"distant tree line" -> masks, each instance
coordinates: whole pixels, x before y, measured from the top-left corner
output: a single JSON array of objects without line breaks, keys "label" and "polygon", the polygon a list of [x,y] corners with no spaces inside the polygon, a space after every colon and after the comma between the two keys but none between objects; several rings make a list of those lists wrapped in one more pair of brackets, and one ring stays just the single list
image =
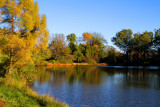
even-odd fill
[{"label": "distant tree line", "polygon": [[[64,62],[76,62],[80,63],[82,62],[86,62],[94,64],[101,61],[105,56],[105,52],[104,52],[106,40],[103,38],[102,34],[98,33],[91,33],[85,32],[84,34],[83,32],[82,38],[77,38],[75,34],[71,34],[67,36],[67,41],[65,41],[65,36],[62,34],[57,34],[53,35],[53,39],[51,43],[49,44],[49,48],[51,51],[52,55],[50,59],[58,61],[61,63]],[[68,44],[67,46],[67,42],[68,40]]]},{"label": "distant tree line", "polygon": [[[112,38],[112,42],[120,49],[116,49],[115,47],[107,45],[106,46],[107,42],[102,35],[103,34],[97,33],[92,33],[86,32],[81,35],[83,36],[79,38],[78,39],[74,33],[67,35],[67,41],[65,41],[65,36],[62,34],[57,34],[53,35],[53,39],[51,43],[49,44],[49,48],[51,51],[52,55],[50,59],[53,60],[61,62],[80,62],[78,63],[85,62],[93,64],[94,64],[98,62],[102,62],[107,63],[110,65],[159,65],[160,57],[160,29],[154,31],[154,32],[155,33],[146,31],[142,33],[135,33],[133,34],[132,30],[128,29],[124,29],[117,33],[116,33],[115,37]],[[68,41],[68,46],[67,44]]]},{"label": "distant tree line", "polygon": [[119,57],[117,58],[121,58],[118,60],[124,60],[121,63],[125,65],[160,65],[159,60],[160,62],[160,29],[154,31],[154,32],[155,33],[146,31],[142,33],[137,33],[133,34],[132,30],[128,29],[123,29],[123,30],[117,33],[115,37],[112,38],[112,42],[123,51],[122,55]]}]

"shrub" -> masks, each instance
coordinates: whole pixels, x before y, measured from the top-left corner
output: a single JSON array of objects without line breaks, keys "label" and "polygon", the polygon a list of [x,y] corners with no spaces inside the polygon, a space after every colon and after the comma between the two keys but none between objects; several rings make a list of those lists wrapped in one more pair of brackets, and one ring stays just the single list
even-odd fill
[{"label": "shrub", "polygon": [[88,58],[86,61],[88,64],[95,65],[97,64],[96,60],[92,59],[93,58]]},{"label": "shrub", "polygon": [[9,57],[7,55],[1,54],[0,55],[0,76],[4,76],[6,72],[7,68],[8,70],[9,64]]},{"label": "shrub", "polygon": [[57,58],[56,63],[65,63],[63,64],[69,63],[73,63],[72,59],[68,59],[64,57],[58,59]]},{"label": "shrub", "polygon": [[49,62],[53,64],[57,63],[56,62],[55,60],[50,60]]},{"label": "shrub", "polygon": [[2,64],[9,60],[9,57],[7,55],[1,54],[0,55],[0,63]]}]

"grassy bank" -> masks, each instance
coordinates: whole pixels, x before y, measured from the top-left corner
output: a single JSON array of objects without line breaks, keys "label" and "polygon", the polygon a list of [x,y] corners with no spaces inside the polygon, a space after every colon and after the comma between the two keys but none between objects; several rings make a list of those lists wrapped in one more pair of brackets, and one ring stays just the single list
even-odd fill
[{"label": "grassy bank", "polygon": [[[14,85],[13,85],[11,80],[10,82],[12,83],[7,83],[6,78],[0,78],[0,106],[28,106],[26,107],[31,106],[38,107],[43,106],[60,107],[67,107],[68,105],[64,103],[60,102],[59,102],[53,98],[47,95],[44,95],[42,96],[38,94],[27,86],[27,85],[25,86],[21,84],[24,84],[19,81],[19,83]],[[16,81],[14,80],[13,79],[14,83],[16,83],[18,82],[14,82]]]}]

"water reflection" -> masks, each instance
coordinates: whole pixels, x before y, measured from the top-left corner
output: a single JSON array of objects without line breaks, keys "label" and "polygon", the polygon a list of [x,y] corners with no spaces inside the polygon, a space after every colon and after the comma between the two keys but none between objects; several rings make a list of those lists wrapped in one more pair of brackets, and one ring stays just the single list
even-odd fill
[{"label": "water reflection", "polygon": [[82,82],[87,85],[88,84],[99,84],[101,79],[100,78],[102,77],[102,73],[100,71],[99,73],[100,69],[100,68],[92,66],[93,67],[83,66],[69,66],[63,67],[59,66],[61,67],[50,67],[52,68],[39,67],[37,68],[38,72],[38,79],[39,79],[41,84],[42,84],[47,81],[57,83],[61,83],[65,80],[66,81],[70,84],[74,84],[74,82],[79,81],[77,82]]},{"label": "water reflection", "polygon": [[144,106],[148,106],[153,105],[152,103],[154,102],[154,105],[160,105],[160,103],[158,100],[160,97],[159,92],[160,94],[160,74],[159,70],[154,69],[150,69],[124,68],[105,67],[87,66],[67,66],[65,67],[49,67],[51,68],[43,67],[38,67],[36,68],[38,72],[37,77],[37,78],[31,87],[41,94],[51,94],[49,95],[54,96],[59,99],[58,100],[67,102],[71,105],[74,105],[75,107],[84,105],[95,106],[107,106],[105,105],[111,106],[115,104],[120,104],[130,106],[138,105],[136,104],[140,101],[141,101],[141,105]]}]

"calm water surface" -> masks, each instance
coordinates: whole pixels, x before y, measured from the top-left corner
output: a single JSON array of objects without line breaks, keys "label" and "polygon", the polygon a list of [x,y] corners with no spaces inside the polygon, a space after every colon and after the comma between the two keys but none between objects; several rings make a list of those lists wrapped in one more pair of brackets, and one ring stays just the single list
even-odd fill
[{"label": "calm water surface", "polygon": [[35,91],[41,94],[49,94],[50,96],[54,96],[57,100],[62,101],[68,103],[72,107],[79,107],[83,106],[92,107],[104,107],[115,106],[122,107],[126,106],[139,107],[160,107],[160,70],[154,67],[150,67],[145,69],[141,68],[129,67],[128,69],[123,67],[106,67],[84,66],[70,66],[68,67],[53,67],[49,68],[45,67],[38,67],[37,69],[38,71],[37,78],[31,86]]}]

